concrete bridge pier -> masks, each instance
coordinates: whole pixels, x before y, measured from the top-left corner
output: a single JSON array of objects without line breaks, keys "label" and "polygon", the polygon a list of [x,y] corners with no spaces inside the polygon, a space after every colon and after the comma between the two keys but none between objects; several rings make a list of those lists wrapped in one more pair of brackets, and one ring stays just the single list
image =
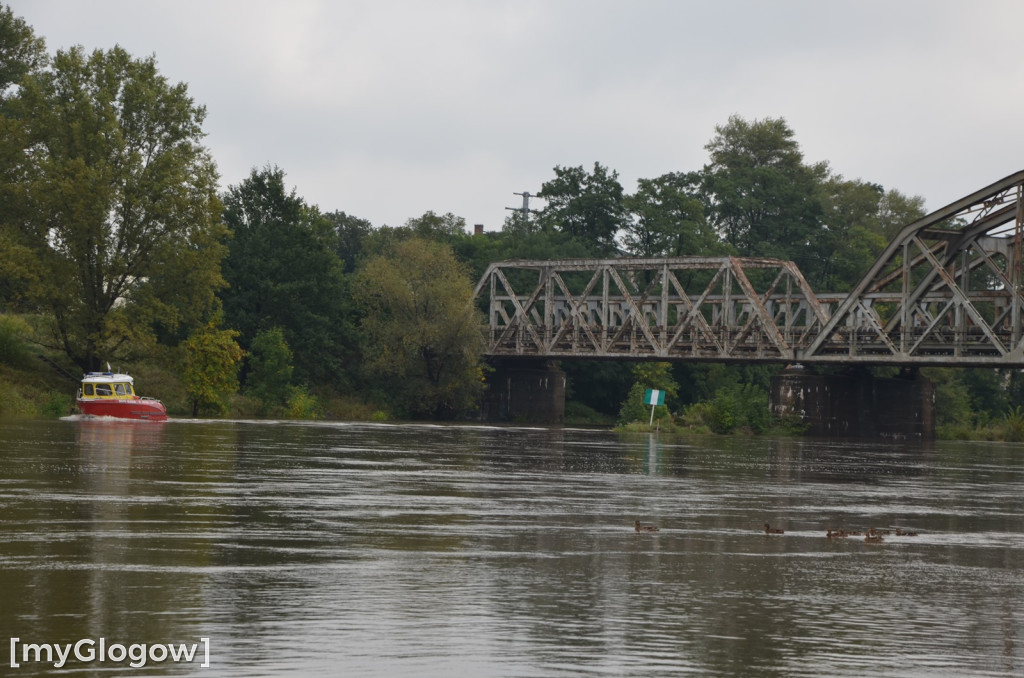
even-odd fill
[{"label": "concrete bridge pier", "polygon": [[487,383],[482,410],[482,418],[486,421],[503,422],[525,422],[543,424],[564,424],[566,380],[566,374],[549,360],[517,360],[492,363],[493,371],[487,377]]},{"label": "concrete bridge pier", "polygon": [[908,369],[897,378],[875,378],[868,370],[856,368],[841,374],[820,375],[798,364],[787,368],[771,379],[770,405],[774,415],[781,416],[796,416],[809,426],[808,434],[817,436],[930,440],[935,438],[935,386],[914,369]]}]

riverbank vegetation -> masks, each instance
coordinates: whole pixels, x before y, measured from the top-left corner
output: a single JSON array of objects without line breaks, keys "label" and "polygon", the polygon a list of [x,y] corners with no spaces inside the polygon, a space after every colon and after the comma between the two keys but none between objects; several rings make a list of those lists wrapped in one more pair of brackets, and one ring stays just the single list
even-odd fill
[{"label": "riverbank vegetation", "polygon": [[[87,53],[79,46],[48,53],[44,41],[6,6],[0,7],[0,188],[0,415],[57,415],[69,412],[80,373],[111,365],[135,375],[140,392],[164,399],[172,415],[360,419],[462,419],[475,417],[488,370],[481,354],[483,314],[471,305],[472,288],[490,262],[505,260],[736,254],[793,260],[816,291],[849,291],[900,227],[925,213],[922,199],[861,179],[846,179],[823,161],[808,162],[785,119],[729,117],[708,140],[706,164],[639,180],[631,194],[609,166],[555,166],[551,177],[538,177],[545,206],[536,213],[513,213],[498,230],[470,234],[462,217],[429,211],[394,227],[307,203],[275,164],[257,168],[221,189],[215,161],[203,144],[205,111],[182,83],[170,83],[158,71],[156,57],[136,58],[118,47]],[[663,428],[721,433],[799,433],[799,423],[771,420],[767,406],[768,382],[778,367],[567,361],[569,422],[637,428],[647,426],[651,413],[640,401],[645,388],[661,388],[670,396],[655,415]],[[1023,425],[1020,376],[1015,370],[925,370],[937,385],[939,429],[944,436],[1020,438]]]}]

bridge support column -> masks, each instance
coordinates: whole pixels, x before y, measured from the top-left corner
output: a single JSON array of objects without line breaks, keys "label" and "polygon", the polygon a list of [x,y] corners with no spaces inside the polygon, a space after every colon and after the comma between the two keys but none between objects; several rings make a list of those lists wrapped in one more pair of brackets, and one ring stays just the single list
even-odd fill
[{"label": "bridge support column", "polygon": [[487,421],[501,421],[548,424],[564,424],[566,379],[565,373],[548,362],[515,364],[507,361],[494,366],[494,370],[487,378],[487,386],[482,409],[482,418]]},{"label": "bridge support column", "polygon": [[771,411],[778,416],[796,416],[808,425],[810,435],[845,437],[931,440],[935,435],[935,390],[933,384],[914,370],[895,378],[876,378],[864,370],[856,370],[848,374],[818,375],[800,366],[791,366],[771,379]]}]

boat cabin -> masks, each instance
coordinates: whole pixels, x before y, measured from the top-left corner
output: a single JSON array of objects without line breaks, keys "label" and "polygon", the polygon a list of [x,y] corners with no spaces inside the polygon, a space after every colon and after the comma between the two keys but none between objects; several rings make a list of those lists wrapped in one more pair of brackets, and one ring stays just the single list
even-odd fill
[{"label": "boat cabin", "polygon": [[133,378],[126,374],[117,374],[110,372],[91,372],[83,376],[80,397],[87,398],[134,398],[135,394],[133,388]]}]

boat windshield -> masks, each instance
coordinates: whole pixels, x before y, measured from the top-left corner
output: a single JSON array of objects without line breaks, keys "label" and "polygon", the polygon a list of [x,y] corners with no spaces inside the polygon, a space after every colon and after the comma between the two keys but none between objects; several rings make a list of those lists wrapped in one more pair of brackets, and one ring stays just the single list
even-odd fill
[{"label": "boat windshield", "polygon": [[97,383],[93,383],[89,382],[82,385],[82,394],[87,397],[134,397],[134,392],[132,384],[127,382]]}]

